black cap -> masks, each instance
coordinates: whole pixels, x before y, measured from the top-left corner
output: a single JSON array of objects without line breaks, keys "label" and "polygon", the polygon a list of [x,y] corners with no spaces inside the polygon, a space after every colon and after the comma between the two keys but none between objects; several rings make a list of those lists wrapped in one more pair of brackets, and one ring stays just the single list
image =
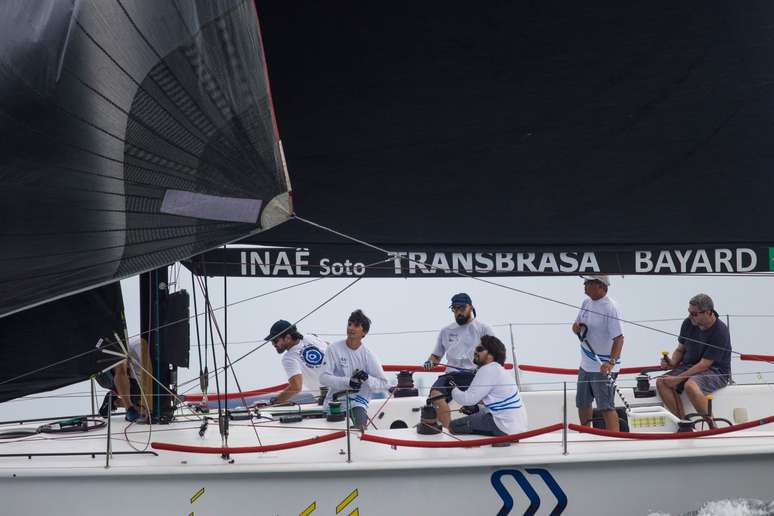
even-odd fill
[{"label": "black cap", "polygon": [[472,305],[472,301],[470,297],[467,293],[459,293],[454,295],[451,299],[451,307],[458,305]]},{"label": "black cap", "polygon": [[288,321],[284,320],[279,320],[273,324],[271,328],[268,336],[266,336],[264,340],[268,340],[275,339],[279,337],[289,329],[294,326]]}]

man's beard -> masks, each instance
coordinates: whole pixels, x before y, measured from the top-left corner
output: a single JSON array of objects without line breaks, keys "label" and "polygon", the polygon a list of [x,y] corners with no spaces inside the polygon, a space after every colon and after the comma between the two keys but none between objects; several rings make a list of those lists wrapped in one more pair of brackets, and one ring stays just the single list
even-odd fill
[{"label": "man's beard", "polygon": [[478,356],[478,354],[474,354],[473,361],[473,362],[477,367],[481,367],[482,364],[480,362]]},{"label": "man's beard", "polygon": [[455,315],[455,320],[457,324],[461,326],[469,322],[470,318],[470,314],[466,315],[458,314],[459,315]]}]

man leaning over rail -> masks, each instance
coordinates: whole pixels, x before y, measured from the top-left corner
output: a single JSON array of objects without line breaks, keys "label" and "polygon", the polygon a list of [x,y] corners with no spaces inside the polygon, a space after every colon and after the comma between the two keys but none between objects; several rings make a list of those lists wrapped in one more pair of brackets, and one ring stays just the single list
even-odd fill
[{"label": "man leaning over rail", "polygon": [[581,424],[590,426],[593,416],[592,402],[596,402],[596,406],[602,412],[606,430],[619,431],[619,423],[614,401],[614,387],[607,377],[619,365],[624,339],[621,323],[621,314],[615,301],[607,295],[610,282],[608,275],[584,275],[584,291],[588,298],[583,301],[580,311],[572,327],[574,334],[580,334],[582,325],[586,324],[587,330],[586,341],[593,347],[593,351],[581,342],[581,356],[576,395],[576,403]]},{"label": "man leaning over rail", "polygon": [[[451,421],[449,428],[453,434],[476,434],[492,436],[521,433],[527,430],[527,412],[522,401],[513,375],[508,373],[503,367],[506,353],[504,344],[495,337],[486,335],[481,337],[480,344],[475,348],[473,361],[479,367],[476,374],[467,390],[463,391],[455,386],[451,392],[452,398],[461,405],[476,407],[471,415]],[[476,411],[480,403],[482,408]]]},{"label": "man leaning over rail", "polygon": [[[657,390],[666,407],[679,418],[683,419],[685,415],[680,394],[684,391],[697,412],[704,416],[708,415],[707,395],[727,385],[730,380],[731,369],[730,365],[731,349],[730,335],[727,325],[720,320],[712,299],[707,294],[698,294],[689,300],[688,312],[689,316],[682,322],[677,346],[670,359],[663,357],[661,367],[672,370],[656,380]],[[709,427],[714,429],[714,424],[710,420]]]},{"label": "man leaning over rail", "polygon": [[278,354],[284,354],[282,358],[282,365],[285,370],[288,380],[288,386],[275,397],[270,400],[270,404],[276,404],[291,401],[298,403],[309,403],[315,401],[320,389],[319,377],[328,343],[315,335],[303,335],[298,332],[296,326],[285,320],[279,320],[272,325],[266,340],[270,340]]},{"label": "man leaning over rail", "polygon": [[324,358],[319,380],[321,384],[329,388],[324,404],[327,408],[334,394],[343,391],[349,391],[350,413],[354,426],[363,431],[368,423],[367,409],[372,391],[387,390],[390,384],[384,374],[382,365],[374,353],[363,345],[363,340],[370,329],[371,320],[358,308],[349,316],[347,327],[347,339],[330,344]]},{"label": "man leaning over rail", "polygon": [[[464,390],[471,382],[475,374],[474,364],[472,360],[474,350],[479,343],[482,336],[486,335],[495,336],[491,327],[475,319],[476,313],[469,295],[465,293],[458,293],[452,297],[450,306],[456,322],[444,327],[439,333],[436,345],[428,359],[424,364],[424,369],[431,369],[438,364],[445,355],[448,363],[446,374],[439,376],[431,388],[430,397],[436,397],[433,402],[438,414],[438,418],[442,425],[448,428],[451,419],[448,402],[451,398],[452,383]],[[443,393],[445,398],[439,397]]]}]

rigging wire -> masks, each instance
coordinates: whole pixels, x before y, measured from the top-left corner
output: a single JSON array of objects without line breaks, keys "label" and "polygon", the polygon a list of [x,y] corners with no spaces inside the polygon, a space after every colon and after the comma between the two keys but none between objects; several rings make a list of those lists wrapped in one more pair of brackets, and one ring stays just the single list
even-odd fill
[{"label": "rigging wire", "polygon": [[[293,322],[292,324],[295,325],[309,317],[340,295],[360,281],[363,277],[358,277],[338,291],[304,315]],[[263,342],[246,353],[240,356],[236,359],[230,362],[231,367],[257,351],[271,341],[271,339],[263,341]],[[190,392],[191,388],[181,393],[183,394]],[[179,387],[184,385],[186,384],[179,384]],[[217,370],[209,374],[214,374]],[[188,383],[192,383],[190,380]]]}]

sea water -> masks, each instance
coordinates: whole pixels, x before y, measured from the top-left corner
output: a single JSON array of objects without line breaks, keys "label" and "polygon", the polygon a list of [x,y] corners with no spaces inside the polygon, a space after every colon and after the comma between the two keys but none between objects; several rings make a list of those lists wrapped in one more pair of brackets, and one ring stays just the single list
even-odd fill
[{"label": "sea water", "polygon": [[[765,502],[760,500],[752,499],[741,499],[729,500],[725,500],[713,501],[705,503],[702,507],[697,510],[679,514],[679,516],[774,516],[774,501]],[[648,516],[673,516],[667,513],[652,513]]]}]

